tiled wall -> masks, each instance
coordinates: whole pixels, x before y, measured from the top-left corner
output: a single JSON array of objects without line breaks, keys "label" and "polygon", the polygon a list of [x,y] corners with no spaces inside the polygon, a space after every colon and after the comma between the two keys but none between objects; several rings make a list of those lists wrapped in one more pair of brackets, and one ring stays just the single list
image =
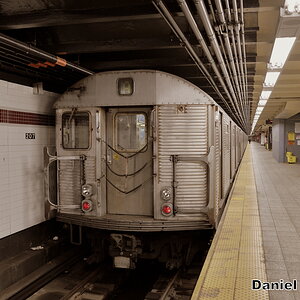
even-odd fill
[{"label": "tiled wall", "polygon": [[[45,220],[44,213],[44,174],[43,151],[44,146],[50,145],[54,145],[55,141],[54,136],[54,119],[52,107],[57,95],[53,93],[46,92],[42,95],[33,95],[33,90],[32,88],[19,85],[0,80],[0,238],[4,237],[39,223]],[[34,133],[34,139],[27,139],[32,136]]]},{"label": "tiled wall", "polygon": [[0,123],[22,124],[37,125],[43,125],[54,126],[55,124],[55,119],[54,115],[46,115],[33,113],[17,111],[2,109],[0,109]]}]

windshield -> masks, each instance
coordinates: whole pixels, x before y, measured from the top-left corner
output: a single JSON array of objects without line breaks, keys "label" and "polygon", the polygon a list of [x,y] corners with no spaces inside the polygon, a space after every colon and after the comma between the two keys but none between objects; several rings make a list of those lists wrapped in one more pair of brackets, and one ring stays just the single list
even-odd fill
[{"label": "windshield", "polygon": [[89,148],[89,112],[76,112],[73,110],[72,112],[64,113],[62,117],[63,143],[63,148],[68,149],[85,149]]}]

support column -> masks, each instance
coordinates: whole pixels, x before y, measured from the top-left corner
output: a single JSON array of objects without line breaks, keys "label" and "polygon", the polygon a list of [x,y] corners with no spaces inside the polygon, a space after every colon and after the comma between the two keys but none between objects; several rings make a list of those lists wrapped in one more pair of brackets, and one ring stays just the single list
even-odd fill
[{"label": "support column", "polygon": [[272,154],[276,161],[281,162],[285,162],[285,133],[284,135],[285,129],[285,120],[283,119],[275,119],[273,120],[272,131]]}]

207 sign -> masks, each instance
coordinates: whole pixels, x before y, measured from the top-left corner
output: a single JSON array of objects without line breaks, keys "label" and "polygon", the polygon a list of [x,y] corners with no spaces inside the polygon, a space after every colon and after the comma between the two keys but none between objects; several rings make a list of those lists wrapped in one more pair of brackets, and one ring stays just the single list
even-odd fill
[{"label": "207 sign", "polygon": [[35,139],[35,133],[25,133],[25,139]]}]

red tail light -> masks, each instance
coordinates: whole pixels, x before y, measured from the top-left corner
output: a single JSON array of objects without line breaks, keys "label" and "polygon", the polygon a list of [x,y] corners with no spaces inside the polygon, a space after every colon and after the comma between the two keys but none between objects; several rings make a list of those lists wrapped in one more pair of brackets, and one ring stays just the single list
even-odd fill
[{"label": "red tail light", "polygon": [[166,204],[162,206],[162,214],[168,216],[172,213],[172,209],[171,205],[167,204]]},{"label": "red tail light", "polygon": [[84,212],[88,212],[92,210],[92,202],[89,200],[83,200],[81,204],[81,207]]}]

